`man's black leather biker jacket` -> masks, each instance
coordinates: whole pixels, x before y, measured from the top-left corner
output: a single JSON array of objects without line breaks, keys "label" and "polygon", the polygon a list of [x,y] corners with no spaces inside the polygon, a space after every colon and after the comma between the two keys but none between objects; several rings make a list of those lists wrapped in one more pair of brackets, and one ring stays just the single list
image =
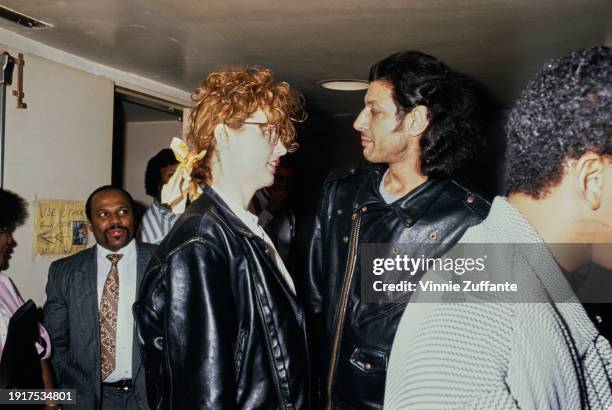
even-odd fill
[{"label": "man's black leather biker jacket", "polygon": [[[393,339],[406,304],[362,303],[361,298],[361,268],[360,260],[363,243],[386,243],[441,244],[436,249],[441,252],[449,249],[462,235],[467,228],[481,222],[488,212],[489,203],[454,179],[444,178],[431,178],[411,192],[391,204],[387,204],[380,195],[378,188],[387,166],[381,165],[341,168],[331,173],[324,184],[322,202],[317,216],[309,250],[309,263],[306,288],[309,306],[321,315],[321,347],[319,389],[324,408],[353,409],[382,409],[386,371]],[[424,255],[431,258],[442,255]]]}]

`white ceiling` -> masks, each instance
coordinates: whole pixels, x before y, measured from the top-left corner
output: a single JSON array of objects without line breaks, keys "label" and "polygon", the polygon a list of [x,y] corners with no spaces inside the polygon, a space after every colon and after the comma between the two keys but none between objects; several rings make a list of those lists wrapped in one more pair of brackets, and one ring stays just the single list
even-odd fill
[{"label": "white ceiling", "polygon": [[0,21],[1,27],[37,41],[102,64],[152,79],[186,91],[194,89],[207,72],[221,66],[242,64],[261,65],[271,68],[280,79],[286,80],[306,94],[310,112],[353,116],[361,104],[363,92],[336,92],[316,87],[316,81],[329,78],[366,78],[371,63],[393,52],[414,49],[435,55],[452,67],[476,78],[489,88],[496,97],[506,105],[511,103],[524,83],[546,59],[564,54],[572,49],[612,42],[612,0],[383,0],[377,1],[343,0],[250,0],[0,0],[0,4],[53,25],[47,29],[29,29],[7,21]]}]

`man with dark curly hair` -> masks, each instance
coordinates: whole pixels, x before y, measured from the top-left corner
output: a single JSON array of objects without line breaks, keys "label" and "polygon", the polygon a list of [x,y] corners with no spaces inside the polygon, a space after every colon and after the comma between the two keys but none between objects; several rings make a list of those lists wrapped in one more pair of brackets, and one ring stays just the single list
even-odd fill
[{"label": "man with dark curly hair", "polygon": [[162,186],[166,184],[176,170],[178,162],[172,150],[168,148],[161,150],[148,161],[145,173],[145,193],[153,198],[153,202],[147,209],[143,216],[139,229],[139,236],[142,242],[154,244],[158,245],[168,233],[176,221],[177,217],[172,211],[161,203],[161,196]]},{"label": "man with dark curly hair", "polygon": [[[480,225],[470,228],[460,240],[460,244],[477,243],[481,254],[489,255],[485,280],[512,280],[518,290],[503,296],[503,302],[476,294],[464,295],[466,303],[449,304],[450,291],[432,298],[419,291],[405,311],[397,332],[389,367],[385,409],[524,408],[612,409],[612,351],[609,341],[609,311],[590,304],[593,296],[578,290],[575,272],[587,264],[595,263],[606,269],[612,269],[612,52],[608,47],[593,47],[547,63],[522,93],[510,115],[507,130],[506,188],[508,197],[496,197],[486,220]],[[450,276],[431,271],[422,280],[448,280]]]},{"label": "man with dark curly hair", "polygon": [[360,132],[364,158],[372,165],[346,167],[333,171],[324,182],[322,201],[317,215],[309,251],[308,300],[315,314],[320,314],[322,327],[319,389],[323,405],[328,408],[382,409],[384,384],[391,345],[405,304],[367,303],[361,297],[361,267],[362,245],[370,243],[387,243],[440,244],[435,251],[442,252],[455,242],[468,227],[480,223],[487,213],[489,204],[455,177],[474,157],[482,142],[476,117],[477,103],[474,91],[467,81],[434,57],[418,52],[411,51],[392,55],[375,64],[370,71],[370,82],[365,99],[365,107],[354,122],[355,129]]}]

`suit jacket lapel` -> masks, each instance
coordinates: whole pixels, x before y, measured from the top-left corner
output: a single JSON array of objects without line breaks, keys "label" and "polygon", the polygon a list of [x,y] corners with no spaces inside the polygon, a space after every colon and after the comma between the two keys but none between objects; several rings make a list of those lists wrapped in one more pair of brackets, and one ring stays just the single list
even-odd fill
[{"label": "suit jacket lapel", "polygon": [[[87,327],[85,334],[90,334],[92,339],[90,344],[91,348],[87,353],[92,359],[91,363],[95,386],[99,386],[101,382],[100,377],[100,345],[99,322],[97,283],[97,251],[95,245],[83,254],[83,263],[79,264],[79,269],[77,273],[77,283],[83,284],[82,285],[77,296],[78,302],[78,307],[77,312],[80,312],[81,318],[80,323]],[[99,394],[99,388],[95,391]]]}]

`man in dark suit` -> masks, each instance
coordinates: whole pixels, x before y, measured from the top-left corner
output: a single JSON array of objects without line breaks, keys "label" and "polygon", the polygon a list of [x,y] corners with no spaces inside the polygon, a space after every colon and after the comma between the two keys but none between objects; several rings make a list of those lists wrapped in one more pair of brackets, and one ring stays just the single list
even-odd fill
[{"label": "man in dark suit", "polygon": [[53,355],[51,360],[59,388],[77,390],[75,409],[147,409],[143,369],[134,334],[134,325],[131,309],[142,276],[155,247],[134,240],[135,228],[133,213],[133,200],[130,194],[122,189],[110,186],[102,186],[91,194],[86,203],[86,214],[97,245],[51,264],[46,291],[47,299],[44,308],[44,323],[50,335],[53,346]]}]

